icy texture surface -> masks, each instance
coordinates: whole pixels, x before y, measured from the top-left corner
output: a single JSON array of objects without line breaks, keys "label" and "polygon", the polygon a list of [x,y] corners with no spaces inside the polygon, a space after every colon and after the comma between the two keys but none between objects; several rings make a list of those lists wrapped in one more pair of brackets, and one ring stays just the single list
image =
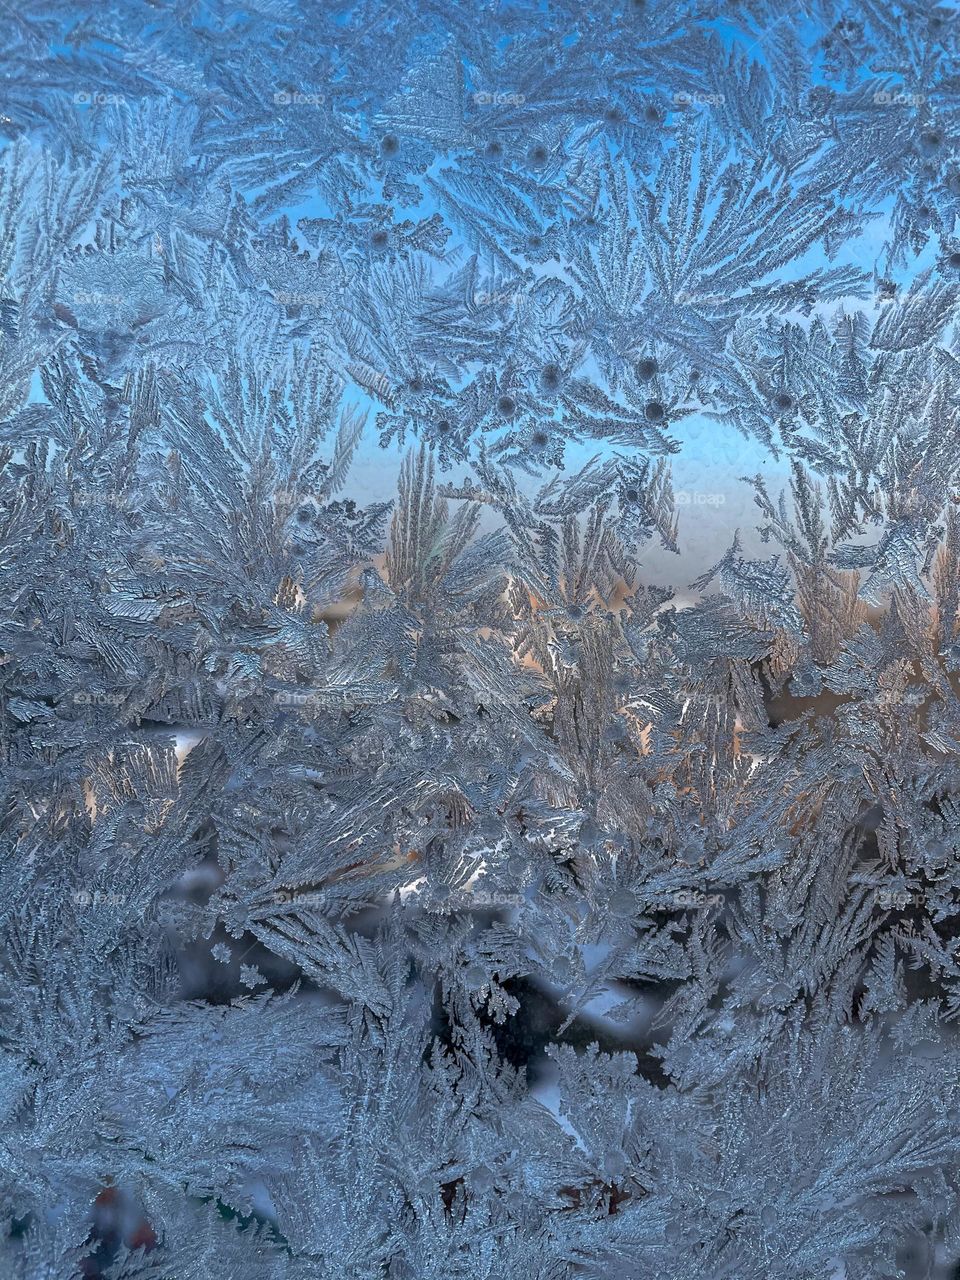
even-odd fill
[{"label": "icy texture surface", "polygon": [[[960,16],[948,6],[813,0],[802,14],[765,0],[500,3],[162,0],[1,2],[0,242],[0,1276],[14,1280],[885,1280],[947,1280],[960,1257],[960,506]],[[748,493],[750,522],[727,518]]]}]

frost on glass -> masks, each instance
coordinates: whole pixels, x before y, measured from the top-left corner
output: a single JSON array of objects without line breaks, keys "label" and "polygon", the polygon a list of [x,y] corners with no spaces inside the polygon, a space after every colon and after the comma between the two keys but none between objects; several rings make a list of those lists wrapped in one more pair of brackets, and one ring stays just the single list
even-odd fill
[{"label": "frost on glass", "polygon": [[767,0],[496,3],[161,0],[14,0],[0,6],[0,829],[0,1277],[31,1280],[950,1280],[960,1260],[960,15],[952,5],[814,0],[801,12]]}]

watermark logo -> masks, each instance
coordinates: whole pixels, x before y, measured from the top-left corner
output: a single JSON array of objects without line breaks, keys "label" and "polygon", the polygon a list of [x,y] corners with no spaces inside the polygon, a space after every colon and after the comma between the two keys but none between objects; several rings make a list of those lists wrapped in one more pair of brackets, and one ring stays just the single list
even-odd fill
[{"label": "watermark logo", "polygon": [[279,693],[275,696],[275,703],[278,707],[307,712],[313,714],[319,713],[323,707],[323,700],[317,692],[303,692],[287,691]]},{"label": "watermark logo", "polygon": [[284,906],[296,903],[299,906],[313,905],[322,906],[328,901],[327,897],[321,892],[310,890],[280,889],[273,892],[273,900],[277,905]]},{"label": "watermark logo", "polygon": [[488,908],[509,907],[519,907],[524,903],[523,895],[512,893],[504,893],[472,889],[468,886],[458,892],[452,891],[445,895],[432,890],[417,898],[419,905],[429,912],[445,914]]},{"label": "watermark logo", "polygon": [[111,507],[121,509],[127,506],[129,500],[127,496],[121,492],[114,492],[94,493],[86,490],[82,490],[72,494],[72,502],[75,507],[94,507],[98,508]]},{"label": "watermark logo", "polygon": [[104,305],[121,306],[125,300],[123,296],[118,294],[111,294],[98,291],[76,291],[72,296],[73,302],[77,305]]},{"label": "watermark logo", "polygon": [[322,93],[294,91],[278,91],[273,94],[273,103],[278,106],[310,106],[314,107],[323,105],[326,100],[326,95]]},{"label": "watermark logo", "polygon": [[896,93],[883,90],[873,93],[873,101],[875,105],[894,105],[915,107],[926,103],[927,97],[923,94],[898,92]]},{"label": "watermark logo", "polygon": [[524,94],[479,91],[472,94],[472,99],[475,104],[480,106],[491,105],[502,106],[506,105],[515,106],[523,105],[527,99]]},{"label": "watermark logo", "polygon": [[875,895],[875,900],[878,907],[885,910],[902,910],[921,900],[917,896],[906,890],[878,890]]},{"label": "watermark logo", "polygon": [[524,294],[520,291],[481,291],[476,292],[472,297],[476,306],[519,306],[523,300]]},{"label": "watermark logo", "polygon": [[724,905],[724,895],[719,893],[708,894],[700,891],[682,890],[673,894],[671,899],[673,907],[679,910],[701,910],[718,909]]},{"label": "watermark logo", "polygon": [[701,306],[722,306],[731,301],[730,294],[723,294],[703,292],[681,291],[675,295],[674,301],[678,305]]},{"label": "watermark logo", "polygon": [[122,894],[108,893],[97,891],[77,890],[72,895],[72,900],[75,905],[86,908],[92,906],[121,906],[126,904],[127,896]]},{"label": "watermark logo", "polygon": [[73,701],[75,705],[88,706],[118,707],[125,701],[125,694],[115,693],[80,691],[73,694]]},{"label": "watermark logo", "polygon": [[682,490],[674,494],[674,501],[677,506],[719,506],[725,503],[724,493]]},{"label": "watermark logo", "polygon": [[317,292],[304,292],[274,291],[272,295],[273,299],[277,304],[287,306],[320,305],[324,302],[324,294]]},{"label": "watermark logo", "polygon": [[120,105],[126,102],[125,95],[111,93],[79,91],[73,95],[73,100],[76,105]]},{"label": "watermark logo", "polygon": [[682,108],[691,106],[708,107],[719,106],[725,103],[725,95],[719,94],[690,93],[685,91],[680,91],[673,94],[672,99],[675,106]]}]

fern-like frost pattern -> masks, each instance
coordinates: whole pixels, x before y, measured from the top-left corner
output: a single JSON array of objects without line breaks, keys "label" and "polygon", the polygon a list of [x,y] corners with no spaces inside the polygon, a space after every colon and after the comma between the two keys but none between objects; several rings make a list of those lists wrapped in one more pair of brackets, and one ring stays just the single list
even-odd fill
[{"label": "fern-like frost pattern", "polygon": [[0,16],[0,1277],[33,1280],[954,1280],[960,1250],[960,11],[923,0],[813,0],[801,11],[767,1],[255,0],[11,0]]}]

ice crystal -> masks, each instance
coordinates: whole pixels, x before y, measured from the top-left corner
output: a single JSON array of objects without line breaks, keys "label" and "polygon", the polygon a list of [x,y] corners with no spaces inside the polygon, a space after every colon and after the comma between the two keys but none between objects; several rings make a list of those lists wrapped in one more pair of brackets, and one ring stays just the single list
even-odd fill
[{"label": "ice crystal", "polygon": [[[0,1275],[26,1280],[563,1280],[662,1276],[677,1280],[950,1280],[960,1264],[960,18],[952,5],[820,0],[795,13],[767,0],[611,0],[610,4],[351,0],[105,0],[23,0],[1,7],[4,100],[0,109],[0,1029]],[[728,520],[738,493],[756,519]]]}]

